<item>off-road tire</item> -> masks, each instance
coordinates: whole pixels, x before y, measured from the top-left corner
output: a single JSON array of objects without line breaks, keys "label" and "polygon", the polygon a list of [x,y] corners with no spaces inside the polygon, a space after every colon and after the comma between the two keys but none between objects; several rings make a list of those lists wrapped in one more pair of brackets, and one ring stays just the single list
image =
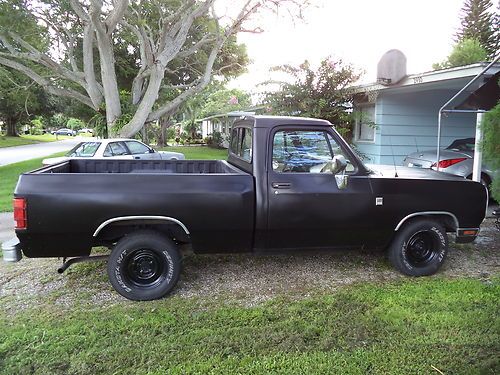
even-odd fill
[{"label": "off-road tire", "polygon": [[427,219],[416,219],[406,224],[401,228],[398,231],[388,250],[388,254],[389,260],[396,269],[405,275],[414,276],[428,276],[436,273],[445,261],[448,249],[448,240],[446,232],[443,226],[436,221]]},{"label": "off-road tire", "polygon": [[181,260],[176,244],[171,240],[160,233],[150,230],[140,230],[125,236],[116,244],[108,260],[107,271],[112,286],[118,293],[130,300],[144,301],[162,298],[174,288],[179,278],[181,267]]}]

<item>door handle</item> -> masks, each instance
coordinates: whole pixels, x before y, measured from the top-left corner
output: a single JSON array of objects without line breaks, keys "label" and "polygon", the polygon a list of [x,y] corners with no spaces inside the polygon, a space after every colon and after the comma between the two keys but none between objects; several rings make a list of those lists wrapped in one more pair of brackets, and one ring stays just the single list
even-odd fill
[{"label": "door handle", "polygon": [[140,159],[140,157],[139,156],[135,156],[134,159]]},{"label": "door handle", "polygon": [[291,183],[289,182],[273,182],[272,185],[273,188],[278,189],[287,189],[291,188]]}]

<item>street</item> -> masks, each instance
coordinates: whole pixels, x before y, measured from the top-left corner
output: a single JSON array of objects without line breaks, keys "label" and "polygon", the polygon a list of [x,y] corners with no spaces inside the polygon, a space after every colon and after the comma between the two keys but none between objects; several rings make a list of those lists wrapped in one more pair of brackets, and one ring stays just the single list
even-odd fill
[{"label": "street", "polygon": [[36,144],[27,145],[11,147],[0,148],[0,166],[19,162],[31,159],[38,158],[69,150],[83,140],[91,140],[91,138],[73,137],[75,138],[52,142],[44,142]]}]

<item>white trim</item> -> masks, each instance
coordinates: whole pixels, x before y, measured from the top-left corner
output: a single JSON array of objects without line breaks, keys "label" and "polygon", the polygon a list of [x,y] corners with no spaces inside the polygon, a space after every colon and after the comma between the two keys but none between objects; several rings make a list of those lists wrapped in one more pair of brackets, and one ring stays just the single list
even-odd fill
[{"label": "white trim", "polygon": [[176,219],[171,217],[159,216],[126,216],[122,217],[117,217],[109,219],[102,223],[94,232],[93,237],[96,237],[102,229],[111,223],[120,221],[141,220],[160,220],[173,222],[181,226],[184,231],[188,236],[190,234],[186,226],[180,221]]},{"label": "white trim", "polygon": [[456,226],[456,230],[460,229],[459,228],[459,223],[457,217],[453,214],[449,212],[441,211],[426,211],[422,212],[418,212],[410,214],[403,218],[396,227],[394,231],[398,231],[405,221],[413,217],[427,215],[447,215],[451,217],[454,221]]}]

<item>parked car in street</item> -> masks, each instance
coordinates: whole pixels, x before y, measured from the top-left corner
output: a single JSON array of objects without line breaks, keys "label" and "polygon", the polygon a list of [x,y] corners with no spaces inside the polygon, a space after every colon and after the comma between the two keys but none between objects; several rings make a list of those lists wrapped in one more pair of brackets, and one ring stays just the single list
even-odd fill
[{"label": "parked car in street", "polygon": [[[448,147],[440,151],[439,171],[444,172],[471,179],[473,171],[473,166],[475,143],[475,138],[455,139]],[[417,168],[437,169],[437,149],[431,149],[412,153],[405,157],[403,163],[405,166]],[[487,164],[482,162],[481,183],[486,186],[490,185],[494,176],[497,172],[490,168]]]},{"label": "parked car in street", "polygon": [[131,139],[116,139],[108,139],[88,141],[82,142],[78,144],[64,156],[44,159],[42,163],[44,166],[62,162],[74,158],[117,159],[131,159],[154,160],[185,160],[184,154],[176,152],[158,151],[143,143],[137,140]]},{"label": "parked car in street", "polygon": [[[252,252],[262,254],[299,251],[365,249],[386,250],[393,266],[405,275],[422,276],[435,274],[446,260],[449,232],[457,242],[472,242],[477,236],[486,211],[487,191],[481,184],[445,173],[421,169],[399,167],[396,174],[393,166],[366,166],[328,121],[304,118],[261,116],[244,116],[233,123],[228,160],[135,160],[71,159],[21,175],[14,193],[15,238],[1,245],[4,259],[12,262],[19,261],[23,254],[28,257],[62,257],[63,263],[58,271],[62,272],[74,263],[91,260],[106,260],[109,280],[117,292],[132,300],[150,300],[162,297],[172,290],[178,281],[182,266],[182,249],[191,247],[195,253],[231,253]],[[109,140],[106,146],[101,142],[94,142],[85,148],[77,148],[74,153],[95,153],[103,147],[111,153],[113,142],[120,153],[143,145],[132,140]],[[90,256],[92,247],[108,246],[110,253]]]},{"label": "parked car in street", "polygon": [[63,128],[50,132],[54,135],[59,135],[74,136],[76,135],[76,131],[69,129],[66,128]]},{"label": "parked car in street", "polygon": [[92,134],[94,133],[93,129],[89,128],[85,128],[78,130],[79,135],[81,133],[88,133]]}]

